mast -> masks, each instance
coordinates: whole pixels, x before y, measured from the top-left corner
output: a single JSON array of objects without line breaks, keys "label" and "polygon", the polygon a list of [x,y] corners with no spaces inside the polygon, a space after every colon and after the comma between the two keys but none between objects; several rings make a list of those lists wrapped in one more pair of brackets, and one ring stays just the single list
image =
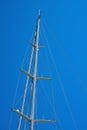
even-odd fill
[{"label": "mast", "polygon": [[[45,77],[37,77],[37,72],[38,56],[38,52],[39,48],[43,48],[43,46],[38,46],[39,40],[39,36],[40,20],[40,9],[38,13],[38,18],[37,20],[35,33],[34,40],[33,44],[31,44],[32,46],[32,52],[30,58],[30,63],[28,69],[28,71],[26,71],[23,69],[20,70],[27,76],[26,81],[24,92],[24,94],[22,104],[21,110],[20,112],[17,108],[16,110],[14,109],[11,110],[16,113],[20,116],[19,119],[18,126],[17,130],[20,130],[21,129],[21,125],[22,119],[23,118],[29,122],[30,124],[30,130],[34,130],[34,123],[38,122],[39,124],[39,122],[42,123],[51,123],[56,121],[54,120],[49,120],[45,119],[47,120],[39,119],[34,119],[35,115],[35,102],[36,90],[36,86],[37,80],[51,80],[51,78]],[[32,95],[31,99],[32,98],[31,102],[31,106],[30,117],[29,117],[23,113],[24,109],[24,106],[27,92],[29,79],[30,77],[32,80]],[[33,57],[34,55],[34,63],[33,70],[33,74],[30,74],[30,72],[32,64]]]},{"label": "mast", "polygon": [[[29,79],[29,76],[27,76],[26,81],[24,92],[23,100],[22,101],[22,105],[21,112],[22,114],[24,110],[24,106],[27,92]],[[34,47],[33,46],[30,58],[30,63],[28,69],[28,73],[30,73],[31,66],[32,64],[32,60],[34,51]],[[22,116],[20,116],[18,124],[18,129],[16,130],[20,130],[22,120]]]},{"label": "mast", "polygon": [[36,87],[36,83],[37,69],[38,56],[38,52],[39,48],[38,50],[39,35],[40,19],[40,9],[39,11],[38,18],[36,28],[36,30],[35,34],[36,32],[35,37],[35,56],[34,63],[34,67],[33,78],[34,76],[33,80],[32,93],[32,100],[31,113],[30,117],[31,119],[30,130],[34,130],[34,115],[35,103],[35,99]]}]

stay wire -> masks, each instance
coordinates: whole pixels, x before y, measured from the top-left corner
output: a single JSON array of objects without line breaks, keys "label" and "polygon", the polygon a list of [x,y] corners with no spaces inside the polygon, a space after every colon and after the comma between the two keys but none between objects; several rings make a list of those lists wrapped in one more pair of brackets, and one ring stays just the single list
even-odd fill
[{"label": "stay wire", "polygon": [[[55,107],[53,107],[54,118],[56,119],[56,113],[55,106],[54,99],[54,95],[53,91],[54,93],[52,83],[50,81],[52,95],[52,104],[54,105],[51,105]],[[52,75],[50,68],[50,66],[48,62],[49,61],[46,50],[45,48],[45,53],[46,61],[48,68],[49,74]]]},{"label": "stay wire", "polygon": [[[56,86],[54,84],[52,87],[52,83],[50,81],[51,86],[52,98],[52,106],[55,106],[53,107],[52,108],[54,115],[54,119],[56,120],[55,127],[56,130],[58,129],[57,124],[56,111],[56,109],[54,101],[54,92],[53,86]],[[44,52],[46,58],[46,62],[48,67],[49,74],[52,75],[52,73],[50,69],[49,61],[49,57],[48,57],[46,49],[43,50],[45,50],[45,54]],[[58,123],[61,129],[62,130],[63,130],[63,128],[61,122],[61,120],[60,122],[58,118]],[[43,30],[42,31],[43,33]],[[44,36],[44,35],[43,34],[43,36]],[[52,81],[53,81],[53,80],[52,79]]]},{"label": "stay wire", "polygon": [[[52,85],[52,83],[50,82],[50,86],[51,86],[51,92],[52,92],[52,105],[51,106],[54,106],[52,107],[53,113],[54,113],[54,118],[56,121],[57,122],[57,118],[56,118],[56,107],[55,107],[55,103],[54,103],[54,89],[53,89],[53,86],[55,86],[55,85]],[[50,65],[49,65],[49,58],[47,54],[47,52],[46,49],[43,50],[46,52],[44,53],[46,58],[46,63],[47,63],[49,74],[52,75],[52,73],[50,68]],[[59,126],[60,126],[61,130],[63,130],[61,123],[58,118],[58,124],[59,124]],[[55,128],[57,130],[58,128],[57,128],[57,123],[54,123]],[[42,30],[43,33],[43,30]],[[52,80],[52,81],[54,81]],[[44,35],[43,36],[44,36]],[[44,38],[44,37],[43,37]]]},{"label": "stay wire", "polygon": [[[12,108],[14,108],[15,103],[18,90],[20,80],[21,76],[21,72],[19,70],[18,77],[18,78],[15,92],[13,100]],[[12,122],[13,118],[13,113],[11,113],[9,125],[9,130],[11,129]],[[22,61],[21,66],[23,66],[26,55],[28,51],[28,47],[26,47],[26,49],[23,60]]]},{"label": "stay wire", "polygon": [[[54,120],[57,121],[56,114],[55,106],[54,99],[54,91],[51,81],[50,83],[52,96],[52,103],[54,116]],[[51,75],[51,72],[50,67],[48,62],[49,60],[46,52],[46,48],[45,50],[46,62],[48,66],[48,70]],[[57,125],[58,124],[54,123],[55,129],[57,130],[58,128],[57,129]]]},{"label": "stay wire", "polygon": [[[43,85],[40,83],[39,82],[40,86],[40,88],[41,90],[42,88],[41,93],[43,92],[44,96],[45,97],[47,102],[48,102],[50,109],[49,110],[52,114],[53,109],[53,105],[50,100],[45,90]],[[60,120],[58,119],[59,120],[58,123],[61,129],[62,130],[63,130]],[[58,128],[57,129],[57,124],[55,122],[55,129],[57,130]]]},{"label": "stay wire", "polygon": [[[31,86],[31,82],[30,85],[28,85],[28,90],[27,91],[28,91],[28,102],[27,102],[27,105],[26,105],[27,107],[26,107],[26,110],[25,110],[26,112],[25,113],[27,116],[30,116],[28,114],[29,113],[29,109],[31,108],[29,106],[30,106],[30,100],[31,100],[31,87],[29,87],[29,86]],[[24,130],[26,130],[27,127],[27,121],[25,120],[25,123],[24,123]],[[29,88],[30,88],[30,89]]]},{"label": "stay wire", "polygon": [[[60,83],[61,89],[63,93],[67,106],[71,116],[75,129],[78,130],[78,128],[75,120],[70,106],[69,102],[64,89],[63,84],[58,71],[56,65],[54,58],[54,57],[49,46],[48,45],[49,44],[47,44],[50,55],[52,59],[55,69],[56,73]],[[46,39],[47,43],[48,43],[47,37]],[[44,32],[45,38],[46,36]]]},{"label": "stay wire", "polygon": [[[53,108],[54,117],[56,121],[56,123],[54,125],[56,130],[58,129],[57,124],[57,119],[56,114],[56,112],[57,114],[55,105],[54,100],[55,102],[54,97],[54,91],[53,86],[56,86],[51,84],[52,97],[52,102],[54,107]],[[51,75],[52,75],[48,61],[49,61],[49,58],[48,58],[46,50],[45,50],[47,62],[48,64],[48,70],[50,71]],[[58,118],[58,123],[61,129],[62,130],[63,130],[63,128],[60,120]],[[52,79],[52,81],[53,81],[53,80]]]},{"label": "stay wire", "polygon": [[[15,92],[13,100],[12,108],[14,108],[16,98],[19,85],[20,78],[21,76],[21,72],[19,71],[17,83]],[[29,48],[28,49],[29,45],[28,44],[25,50],[24,56],[22,61],[21,66],[22,68],[24,66],[24,62],[26,58],[27,53]],[[9,130],[11,129],[12,121],[13,119],[12,116],[13,118],[12,114],[14,113],[11,113],[9,125]],[[33,33],[31,37],[30,39],[32,39],[33,35]]]},{"label": "stay wire", "polygon": [[[79,82],[81,86],[82,87],[86,87],[84,84],[84,83],[80,77],[74,66],[71,62],[66,53],[63,47],[60,43],[60,41],[59,43],[56,39],[56,36],[53,35],[51,29],[50,32],[48,28],[47,30],[48,32],[51,36],[57,45],[57,47],[58,45],[61,50],[63,55],[63,56],[67,62],[71,69],[73,73]],[[48,27],[46,23],[44,19],[44,23],[46,27],[47,29]]]},{"label": "stay wire", "polygon": [[[12,109],[14,108],[16,98],[18,89],[20,78],[20,73],[19,71],[18,78],[16,88],[13,100]],[[13,113],[11,112],[9,124],[9,130],[11,129],[12,122],[13,118]]]}]

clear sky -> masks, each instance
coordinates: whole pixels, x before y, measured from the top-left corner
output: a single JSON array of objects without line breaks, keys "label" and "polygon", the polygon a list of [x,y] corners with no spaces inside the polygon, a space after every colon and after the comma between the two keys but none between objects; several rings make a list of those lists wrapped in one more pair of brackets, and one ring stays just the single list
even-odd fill
[{"label": "clear sky", "polygon": [[[34,32],[38,10],[39,8],[41,11],[41,23],[44,28],[48,41],[47,43],[50,48],[53,55],[55,59],[56,67],[60,75],[63,85],[63,89],[60,84],[57,86],[58,79],[55,74],[56,73],[55,64],[51,69],[53,74],[54,74],[53,78],[55,78],[55,86],[54,90],[55,96],[55,101],[57,124],[58,130],[87,130],[87,73],[87,0],[46,0],[42,1],[38,0],[37,1],[33,0],[32,1],[28,0],[2,0],[0,3],[0,62],[0,118],[0,130],[5,130],[9,129],[9,123],[11,119],[11,110],[15,91],[19,73],[19,70],[26,48],[31,37]],[[15,130],[17,127],[17,123],[16,119],[13,123]],[[59,119],[61,123],[57,123]],[[42,129],[46,130],[46,126]],[[43,55],[43,62],[45,59]],[[53,128],[48,127],[52,130]],[[47,44],[43,43],[45,46]],[[51,62],[49,59],[49,63]]]}]

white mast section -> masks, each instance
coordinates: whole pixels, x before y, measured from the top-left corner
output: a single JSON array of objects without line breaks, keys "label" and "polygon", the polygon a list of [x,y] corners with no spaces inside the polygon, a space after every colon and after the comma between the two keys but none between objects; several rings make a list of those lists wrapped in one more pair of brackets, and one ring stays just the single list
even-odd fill
[{"label": "white mast section", "polygon": [[38,47],[39,37],[39,33],[40,19],[40,10],[39,13],[37,23],[36,29],[35,42],[35,54],[34,67],[33,78],[34,76],[33,80],[32,93],[32,101],[31,112],[31,116],[30,119],[31,117],[30,130],[34,130],[34,115],[35,103],[35,99],[36,87],[36,83],[37,69],[38,55]]},{"label": "white mast section", "polygon": [[[24,92],[24,95],[22,103],[21,113],[23,114],[24,109],[24,105],[26,97],[28,87],[29,77],[30,76],[27,76],[26,81]],[[32,47],[32,50],[30,58],[30,63],[28,69],[28,73],[30,73],[31,66],[32,64],[33,55],[34,51],[34,47]],[[22,118],[22,116],[20,116],[18,124],[18,130],[20,130]]]},{"label": "white mast section", "polygon": [[[26,83],[25,87],[23,100],[22,103],[21,113],[23,113],[24,109],[24,105],[26,97],[27,89],[28,88],[29,76],[27,76]],[[34,49],[34,48],[33,46],[31,55],[30,60],[30,64],[28,70],[29,74],[30,73],[31,65],[32,65],[32,61]],[[18,130],[20,130],[22,118],[22,116],[20,116],[18,124]]]}]

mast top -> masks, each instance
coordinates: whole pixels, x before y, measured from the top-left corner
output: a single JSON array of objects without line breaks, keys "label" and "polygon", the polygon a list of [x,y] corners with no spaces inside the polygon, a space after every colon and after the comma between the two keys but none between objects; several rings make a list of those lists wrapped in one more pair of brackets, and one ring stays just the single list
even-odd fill
[{"label": "mast top", "polygon": [[38,13],[38,17],[40,18],[41,13],[39,12],[41,12],[39,8]]}]

